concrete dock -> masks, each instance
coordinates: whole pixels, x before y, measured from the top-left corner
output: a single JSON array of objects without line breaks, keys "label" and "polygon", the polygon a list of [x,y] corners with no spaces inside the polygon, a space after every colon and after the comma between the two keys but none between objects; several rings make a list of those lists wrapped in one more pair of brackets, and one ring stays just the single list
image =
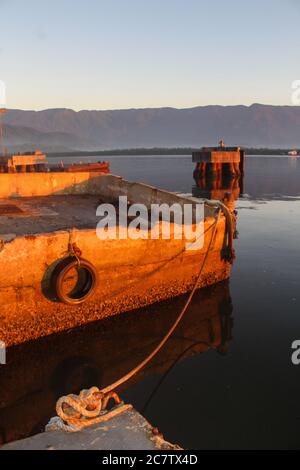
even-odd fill
[{"label": "concrete dock", "polygon": [[70,433],[59,430],[44,432],[29,438],[11,443],[3,446],[0,450],[105,450],[182,450],[178,445],[174,445],[164,440],[162,435],[157,428],[153,428],[138,412],[133,409],[131,409],[103,424],[94,425],[76,433]]}]

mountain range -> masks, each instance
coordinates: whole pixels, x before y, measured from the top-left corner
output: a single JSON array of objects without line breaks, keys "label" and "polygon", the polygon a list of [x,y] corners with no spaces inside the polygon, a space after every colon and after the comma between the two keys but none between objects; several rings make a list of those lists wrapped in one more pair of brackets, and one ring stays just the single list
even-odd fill
[{"label": "mountain range", "polygon": [[196,107],[187,109],[159,108],[96,111],[92,110],[74,111],[70,109],[51,109],[39,111],[34,111],[11,109],[4,116],[4,127],[5,145],[9,150],[20,151],[38,148],[45,151],[95,150],[129,148],[174,147],[194,147],[214,145],[222,138],[226,145],[238,145],[248,147],[277,147],[285,148],[300,147],[300,106],[277,106],[254,104],[250,106],[220,106],[216,105]]}]

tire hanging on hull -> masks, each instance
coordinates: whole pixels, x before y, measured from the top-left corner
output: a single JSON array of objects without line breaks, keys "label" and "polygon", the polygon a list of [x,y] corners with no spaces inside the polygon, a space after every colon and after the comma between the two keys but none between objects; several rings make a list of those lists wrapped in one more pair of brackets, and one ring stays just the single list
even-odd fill
[{"label": "tire hanging on hull", "polygon": [[[51,281],[53,290],[57,298],[62,302],[69,305],[78,305],[84,302],[94,293],[97,283],[97,274],[94,266],[88,261],[84,259],[73,257],[68,257],[59,262],[53,272]],[[65,286],[70,281],[74,283],[69,287],[69,291],[66,291]],[[72,275],[72,271],[77,273],[77,276]]]}]

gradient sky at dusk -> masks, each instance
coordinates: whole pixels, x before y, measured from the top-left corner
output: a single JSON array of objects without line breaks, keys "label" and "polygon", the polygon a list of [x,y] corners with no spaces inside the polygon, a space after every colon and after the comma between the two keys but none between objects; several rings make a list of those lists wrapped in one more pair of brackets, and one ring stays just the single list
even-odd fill
[{"label": "gradient sky at dusk", "polygon": [[291,83],[300,77],[300,0],[294,0],[208,0],[0,0],[0,79],[6,83],[8,108],[36,109],[66,107],[76,109],[104,109],[165,106],[184,107],[211,104],[251,104],[255,102],[274,104],[291,104]]}]

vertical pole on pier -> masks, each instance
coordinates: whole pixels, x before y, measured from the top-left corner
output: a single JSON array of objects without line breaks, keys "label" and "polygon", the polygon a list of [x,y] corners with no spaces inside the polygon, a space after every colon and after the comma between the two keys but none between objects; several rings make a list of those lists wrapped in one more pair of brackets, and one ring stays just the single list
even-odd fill
[{"label": "vertical pole on pier", "polygon": [[2,117],[6,112],[7,110],[4,108],[0,108],[0,140],[1,150],[1,154],[4,158],[5,154],[4,142],[3,135],[3,128]]}]

